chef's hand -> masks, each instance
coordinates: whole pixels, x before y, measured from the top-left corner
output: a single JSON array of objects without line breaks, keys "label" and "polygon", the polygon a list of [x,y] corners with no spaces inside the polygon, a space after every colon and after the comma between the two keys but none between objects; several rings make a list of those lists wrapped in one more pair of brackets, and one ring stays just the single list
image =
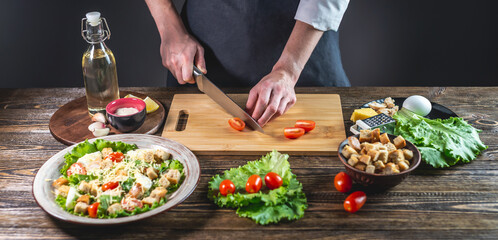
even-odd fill
[{"label": "chef's hand", "polygon": [[179,34],[176,36],[171,34],[162,40],[160,50],[162,58],[162,64],[167,68],[168,68],[173,75],[177,79],[178,83],[183,84],[187,83],[194,84],[195,82],[193,78],[193,63],[204,73],[207,73],[205,63],[203,47],[198,42],[198,41],[188,34]]},{"label": "chef's hand", "polygon": [[272,119],[282,115],[296,103],[296,97],[294,87],[296,83],[296,79],[286,71],[281,69],[273,69],[271,73],[267,75],[257,84],[251,89],[246,106],[247,112],[262,126]]}]

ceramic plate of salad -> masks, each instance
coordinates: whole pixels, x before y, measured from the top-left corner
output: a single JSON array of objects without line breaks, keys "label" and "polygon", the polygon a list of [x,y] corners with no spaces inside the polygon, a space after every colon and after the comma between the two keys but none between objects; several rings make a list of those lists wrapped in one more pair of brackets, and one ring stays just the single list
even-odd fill
[{"label": "ceramic plate of salad", "polygon": [[195,190],[200,178],[200,168],[196,157],[190,150],[180,143],[171,140],[156,136],[137,134],[126,134],[109,136],[88,140],[64,149],[49,159],[40,169],[35,177],[33,185],[33,195],[40,207],[49,214],[61,220],[77,223],[95,225],[121,224],[147,218],[173,208],[185,200]]}]

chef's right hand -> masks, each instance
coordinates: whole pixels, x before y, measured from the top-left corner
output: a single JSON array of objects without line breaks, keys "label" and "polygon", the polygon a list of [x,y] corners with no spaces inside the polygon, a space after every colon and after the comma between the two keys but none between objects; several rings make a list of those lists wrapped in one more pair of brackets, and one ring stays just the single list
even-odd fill
[{"label": "chef's right hand", "polygon": [[193,64],[195,64],[204,74],[207,73],[204,56],[204,49],[194,37],[188,34],[183,34],[179,35],[171,34],[161,42],[160,51],[163,65],[175,76],[179,84],[183,84],[187,83],[194,84],[195,82],[193,76]]}]

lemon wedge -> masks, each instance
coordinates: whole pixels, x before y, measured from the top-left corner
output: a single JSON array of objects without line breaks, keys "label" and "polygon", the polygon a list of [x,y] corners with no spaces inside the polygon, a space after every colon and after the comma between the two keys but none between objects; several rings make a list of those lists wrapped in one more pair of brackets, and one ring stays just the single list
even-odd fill
[{"label": "lemon wedge", "polygon": [[126,95],[124,98],[135,98],[143,100],[143,99],[138,97],[131,94]]},{"label": "lemon wedge", "polygon": [[144,101],[146,104],[146,109],[147,113],[151,113],[155,111],[159,108],[159,105],[153,100],[147,96],[144,100]]}]

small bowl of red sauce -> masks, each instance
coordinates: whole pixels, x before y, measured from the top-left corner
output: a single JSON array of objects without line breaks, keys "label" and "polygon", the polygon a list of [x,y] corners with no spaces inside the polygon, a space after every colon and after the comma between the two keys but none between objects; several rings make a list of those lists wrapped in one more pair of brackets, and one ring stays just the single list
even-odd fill
[{"label": "small bowl of red sauce", "polygon": [[113,101],[109,103],[106,107],[106,115],[112,127],[123,133],[131,132],[136,130],[142,126],[145,120],[146,116],[146,105],[144,101],[140,99],[134,98],[121,98]]}]

